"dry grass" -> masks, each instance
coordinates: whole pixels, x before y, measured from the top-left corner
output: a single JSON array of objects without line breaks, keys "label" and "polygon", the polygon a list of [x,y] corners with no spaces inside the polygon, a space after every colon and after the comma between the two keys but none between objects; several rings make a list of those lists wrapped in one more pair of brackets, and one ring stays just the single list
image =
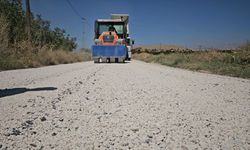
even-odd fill
[{"label": "dry grass", "polygon": [[208,72],[217,74],[246,78],[250,78],[250,51],[244,50],[238,50],[240,51],[225,52],[213,51],[201,52],[184,53],[178,52],[166,54],[167,53],[162,53],[154,55],[155,54],[145,53],[137,53],[133,54],[133,58],[147,62],[152,62],[170,66],[182,68],[204,72]]},{"label": "dry grass", "polygon": [[49,65],[65,64],[83,61],[87,61],[91,60],[91,54],[85,51],[75,52],[71,52],[67,51],[59,50],[52,51],[52,50],[46,47],[39,49],[32,47],[24,41],[24,42],[19,43],[18,48],[18,52],[14,49],[9,48],[6,53],[1,53],[0,56],[0,70],[18,69],[21,68],[37,67]]},{"label": "dry grass", "polygon": [[[85,53],[81,52],[75,53],[76,52],[60,51],[48,51],[44,50],[46,51],[41,51],[35,56],[36,58],[36,60],[32,61],[36,63],[36,64],[45,65],[51,65],[64,64],[76,62],[85,61],[90,60],[90,54]],[[89,57],[86,57],[87,56]]]},{"label": "dry grass", "polygon": [[8,35],[8,24],[5,17],[2,15],[0,15],[0,53],[4,53],[3,52],[8,46],[8,38],[9,40]]}]

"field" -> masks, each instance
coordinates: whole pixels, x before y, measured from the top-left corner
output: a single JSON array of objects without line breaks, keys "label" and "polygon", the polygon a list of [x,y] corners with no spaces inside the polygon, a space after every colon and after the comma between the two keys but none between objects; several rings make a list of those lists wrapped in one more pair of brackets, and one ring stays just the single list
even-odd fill
[{"label": "field", "polygon": [[243,47],[244,48],[236,50],[214,51],[196,51],[180,49],[170,49],[161,51],[156,49],[152,49],[146,48],[139,50],[133,52],[133,58],[147,62],[158,63],[164,65],[181,68],[193,70],[203,72],[225,75],[236,77],[246,78],[250,78],[250,52],[247,48]]}]

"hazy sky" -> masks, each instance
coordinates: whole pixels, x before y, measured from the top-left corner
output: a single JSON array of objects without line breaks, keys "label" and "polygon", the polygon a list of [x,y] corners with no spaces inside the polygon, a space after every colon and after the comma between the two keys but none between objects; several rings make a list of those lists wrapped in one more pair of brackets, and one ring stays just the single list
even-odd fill
[{"label": "hazy sky", "polygon": [[70,0],[72,4],[79,13],[82,16],[86,18],[88,23],[84,24],[86,33],[83,40],[83,23],[79,17],[74,12],[69,5],[66,0],[30,0],[32,13],[41,14],[43,18],[51,21],[52,27],[62,27],[72,36],[77,37],[78,47],[82,47],[84,44],[89,47],[93,44],[94,29],[93,28],[94,20],[100,18],[110,18],[110,13],[128,13],[130,16],[130,34],[137,44],[160,44],[158,43],[175,44],[195,48],[200,46],[207,47],[232,47],[249,39],[250,41],[250,0]]}]

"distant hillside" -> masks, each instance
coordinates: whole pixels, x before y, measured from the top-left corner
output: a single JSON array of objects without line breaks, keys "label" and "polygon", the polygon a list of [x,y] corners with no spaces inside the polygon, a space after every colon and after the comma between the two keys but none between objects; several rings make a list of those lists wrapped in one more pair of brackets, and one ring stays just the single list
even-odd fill
[{"label": "distant hillside", "polygon": [[164,50],[175,49],[184,49],[184,47],[175,45],[163,44],[154,44],[150,45],[138,45],[133,47],[135,48],[150,49],[160,49]]},{"label": "distant hillside", "polygon": [[192,49],[188,49],[181,46],[174,45],[164,44],[153,44],[149,45],[138,45],[133,47],[132,52],[133,53],[139,53],[143,52],[152,53],[159,53],[163,52],[166,53],[170,52],[179,51],[188,52],[193,51]]},{"label": "distant hillside", "polygon": [[227,51],[238,50],[241,48],[223,48],[225,49],[219,48],[195,48],[188,48],[181,46],[177,45],[165,44],[152,44],[150,45],[138,45],[134,46],[132,52],[135,53],[140,52],[155,53],[159,53],[164,52],[162,53],[174,52],[179,51],[184,52],[199,51]]}]

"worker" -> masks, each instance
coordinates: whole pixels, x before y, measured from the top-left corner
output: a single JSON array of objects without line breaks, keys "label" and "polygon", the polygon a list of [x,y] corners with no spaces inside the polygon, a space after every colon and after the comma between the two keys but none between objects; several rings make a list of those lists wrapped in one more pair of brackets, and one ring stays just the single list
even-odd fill
[{"label": "worker", "polygon": [[110,26],[108,30],[108,31],[112,31],[113,32],[114,31],[117,35],[117,32],[114,26]]}]

